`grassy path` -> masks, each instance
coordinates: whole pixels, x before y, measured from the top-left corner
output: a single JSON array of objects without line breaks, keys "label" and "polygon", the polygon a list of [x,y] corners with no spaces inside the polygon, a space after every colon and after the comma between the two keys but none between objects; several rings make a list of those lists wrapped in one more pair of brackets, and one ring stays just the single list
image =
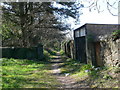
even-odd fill
[{"label": "grassy path", "polygon": [[9,59],[5,58],[1,59],[2,61],[2,88],[64,88],[62,89],[67,88],[98,88],[118,88],[119,86],[119,79],[120,69],[118,68],[98,68],[94,68],[90,65],[86,64],[83,64],[75,60],[70,59],[63,55],[61,55],[58,51],[57,53],[52,51],[46,52],[48,51],[44,52],[48,55],[47,61],[45,60],[37,61],[33,60],[19,59]]},{"label": "grassy path", "polygon": [[52,66],[52,74],[56,77],[56,81],[60,83],[57,87],[60,88],[74,88],[72,89],[79,88],[118,88],[120,84],[119,83],[120,68],[114,67],[106,68],[108,67],[96,67],[96,68],[88,64],[85,64],[81,63],[78,61],[72,59],[60,54],[58,51],[57,54],[53,56],[52,56],[51,60]]},{"label": "grassy path", "polygon": [[61,69],[65,67],[64,66],[65,64],[63,59],[62,58],[62,57],[58,51],[55,57],[54,55],[51,60],[52,66],[52,71],[53,75],[55,75],[57,79],[57,81],[61,83],[61,85],[58,85],[58,88],[87,88],[90,86],[86,85],[86,83],[85,82],[77,83],[77,81],[73,78],[70,76],[69,77],[69,73],[62,73]]}]

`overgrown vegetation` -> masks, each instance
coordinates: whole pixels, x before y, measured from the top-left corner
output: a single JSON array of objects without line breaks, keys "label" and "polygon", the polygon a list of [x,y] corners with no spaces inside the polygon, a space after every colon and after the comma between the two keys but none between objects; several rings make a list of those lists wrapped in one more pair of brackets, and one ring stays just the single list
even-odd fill
[{"label": "overgrown vegetation", "polygon": [[115,30],[112,34],[113,40],[115,40],[119,38],[120,38],[120,30]]},{"label": "overgrown vegetation", "polygon": [[117,30],[113,32],[113,35],[117,35],[116,36],[120,35],[120,30]]},{"label": "overgrown vegetation", "polygon": [[5,88],[53,88],[57,85],[59,84],[56,80],[56,78],[52,75],[51,74],[50,69],[50,65],[51,65],[48,61],[49,58],[51,54],[47,51],[44,51],[45,57],[47,58],[45,58],[46,60],[41,61],[37,61],[22,59],[16,59],[10,58],[12,59],[3,58],[2,69],[3,73],[2,71],[2,87]]},{"label": "overgrown vegetation", "polygon": [[78,61],[65,57],[63,57],[64,61],[64,64],[62,68],[61,67],[62,74],[64,74],[69,73],[70,77],[71,77],[75,78],[77,83],[79,83],[83,82],[87,84],[92,88],[97,88],[95,87],[102,88],[118,88],[119,81],[117,80],[119,80],[118,75],[120,71],[120,68],[114,67],[99,67],[95,68],[94,66],[87,64],[83,64]]}]

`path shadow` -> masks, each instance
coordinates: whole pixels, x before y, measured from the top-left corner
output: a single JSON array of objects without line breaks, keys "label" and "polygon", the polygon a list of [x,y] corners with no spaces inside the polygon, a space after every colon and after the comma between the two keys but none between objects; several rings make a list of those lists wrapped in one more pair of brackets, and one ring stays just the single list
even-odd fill
[{"label": "path shadow", "polygon": [[64,76],[64,74],[60,72],[61,73],[54,73],[51,75],[63,76]]},{"label": "path shadow", "polygon": [[54,64],[57,63],[64,63],[61,61],[51,61],[50,63]]},{"label": "path shadow", "polygon": [[62,59],[59,57],[54,57],[50,58],[55,60],[58,59]]}]

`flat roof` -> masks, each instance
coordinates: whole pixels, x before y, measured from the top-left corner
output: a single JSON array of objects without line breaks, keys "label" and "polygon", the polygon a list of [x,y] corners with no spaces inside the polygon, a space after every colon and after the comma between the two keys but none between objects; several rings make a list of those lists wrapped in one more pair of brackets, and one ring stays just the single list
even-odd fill
[{"label": "flat roof", "polygon": [[86,23],[84,24],[79,27],[73,30],[76,30],[83,27],[87,25],[120,25],[120,24],[106,24],[94,23]]}]

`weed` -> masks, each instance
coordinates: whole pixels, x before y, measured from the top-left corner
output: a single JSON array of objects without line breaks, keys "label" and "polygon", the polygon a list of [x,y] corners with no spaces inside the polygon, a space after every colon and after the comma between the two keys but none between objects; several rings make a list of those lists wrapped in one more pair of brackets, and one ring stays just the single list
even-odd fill
[{"label": "weed", "polygon": [[81,66],[81,70],[85,71],[83,70],[89,70],[93,67],[92,66],[88,64],[85,64]]},{"label": "weed", "polygon": [[115,30],[112,34],[113,40],[115,40],[119,38],[120,38],[120,30]]},{"label": "weed", "polygon": [[44,52],[44,57],[45,61],[50,59],[50,54],[47,50],[44,50],[43,54]]},{"label": "weed", "polygon": [[120,35],[120,30],[116,30],[112,33],[115,37],[116,36]]},{"label": "weed", "polygon": [[103,78],[108,80],[109,79],[114,79],[109,75],[107,74],[103,76]]}]

